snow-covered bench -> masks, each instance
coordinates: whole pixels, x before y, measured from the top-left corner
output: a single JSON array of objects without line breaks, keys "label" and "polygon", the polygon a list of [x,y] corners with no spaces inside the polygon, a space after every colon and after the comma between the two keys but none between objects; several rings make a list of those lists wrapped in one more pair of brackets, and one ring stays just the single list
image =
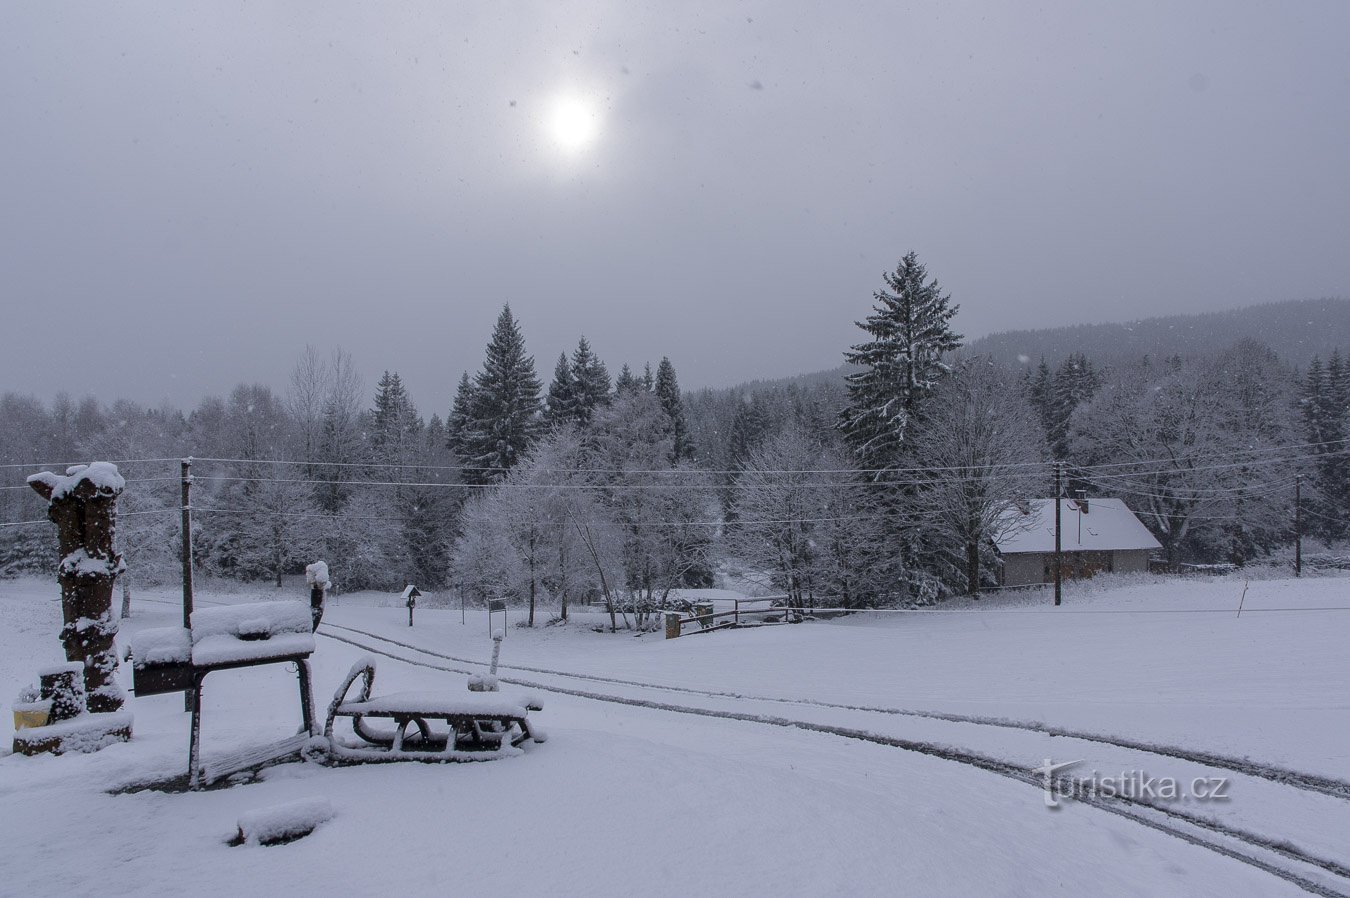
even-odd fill
[{"label": "snow-covered bench", "polygon": [[[376,663],[368,656],[356,661],[329,707],[324,729],[328,758],[335,763],[406,760],[435,761],[459,761],[484,760],[519,753],[518,747],[528,739],[541,744],[547,736],[528,721],[529,710],[542,711],[542,702],[531,696],[508,696],[493,692],[407,692],[371,697]],[[346,741],[334,735],[334,725],[338,717],[349,718],[359,742]],[[393,721],[392,729],[385,731],[372,728],[365,721],[380,718]],[[356,700],[347,700],[347,694],[358,678],[363,681]]]},{"label": "snow-covered bench", "polygon": [[[220,670],[277,663],[297,664],[304,733],[273,748],[285,754],[296,754],[315,730],[308,658],[315,650],[314,630],[318,622],[309,605],[301,601],[273,601],[210,608],[192,611],[189,628],[174,627],[143,630],[132,638],[129,653],[133,664],[134,692],[139,696],[181,691],[189,691],[192,714],[189,766],[189,788],[199,788],[202,776],[199,761],[202,683],[208,673]],[[214,779],[232,772],[228,765],[216,765]],[[256,763],[256,751],[249,758]]]}]

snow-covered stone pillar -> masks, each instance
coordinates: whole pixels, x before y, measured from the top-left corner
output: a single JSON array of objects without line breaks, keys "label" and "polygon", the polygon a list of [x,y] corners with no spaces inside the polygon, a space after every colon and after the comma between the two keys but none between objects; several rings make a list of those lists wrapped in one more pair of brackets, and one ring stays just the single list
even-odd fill
[{"label": "snow-covered stone pillar", "polygon": [[116,500],[126,484],[114,464],[103,462],[70,467],[64,477],[46,471],[30,476],[26,482],[49,503],[48,516],[57,525],[61,560],[58,573],[61,590],[64,623],[60,636],[68,662],[82,662],[88,711],[97,713],[118,711],[126,699],[114,676],[118,663],[113,641],[119,625],[111,610],[115,577],[125,569],[121,556],[113,549],[116,519]]}]

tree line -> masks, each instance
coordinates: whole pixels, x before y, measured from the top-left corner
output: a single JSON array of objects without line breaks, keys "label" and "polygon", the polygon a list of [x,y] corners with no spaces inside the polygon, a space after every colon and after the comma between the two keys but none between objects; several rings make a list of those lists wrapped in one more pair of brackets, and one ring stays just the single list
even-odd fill
[{"label": "tree line", "polygon": [[[343,588],[456,587],[475,599],[506,597],[524,604],[531,624],[541,612],[563,620],[577,601],[603,603],[612,626],[646,626],[675,589],[719,583],[756,585],[802,604],[819,601],[855,606],[974,593],[996,580],[995,540],[1014,524],[1008,509],[1051,494],[1051,464],[1061,464],[1067,488],[1123,498],[1160,540],[1167,560],[1250,562],[1280,548],[1291,538],[1293,478],[1305,475],[1309,532],[1339,540],[1350,481],[1345,451],[1350,368],[1337,353],[1298,372],[1257,341],[1244,340],[1223,351],[1101,366],[1079,351],[1057,365],[1008,365],[964,354],[954,322],[959,309],[912,252],[884,276],[857,344],[846,350],[847,376],[684,395],[669,358],[635,373],[626,363],[615,377],[583,335],[543,384],[510,306],[502,309],[477,372],[460,377],[444,417],[421,415],[396,371],[384,371],[371,392],[345,351],[305,350],[283,391],[242,383],[225,398],[206,398],[192,412],[59,396],[49,404],[8,392],[0,396],[0,464],[116,458],[129,480],[119,533],[133,579],[172,579],[176,564],[177,455],[196,454],[194,557],[205,573],[245,581],[280,581],[322,556]],[[0,574],[48,571],[55,562],[42,527],[0,527]],[[13,524],[42,517],[26,490],[1,490],[0,519]]]}]

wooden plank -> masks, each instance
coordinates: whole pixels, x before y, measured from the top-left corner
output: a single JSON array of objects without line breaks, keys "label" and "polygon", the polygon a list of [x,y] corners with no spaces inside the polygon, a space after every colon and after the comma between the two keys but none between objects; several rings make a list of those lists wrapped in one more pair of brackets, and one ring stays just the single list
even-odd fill
[{"label": "wooden plank", "polygon": [[253,746],[214,759],[203,765],[203,780],[206,786],[240,772],[261,768],[292,759],[297,760],[301,757],[301,751],[310,738],[309,733],[302,733],[281,741],[257,746]]}]

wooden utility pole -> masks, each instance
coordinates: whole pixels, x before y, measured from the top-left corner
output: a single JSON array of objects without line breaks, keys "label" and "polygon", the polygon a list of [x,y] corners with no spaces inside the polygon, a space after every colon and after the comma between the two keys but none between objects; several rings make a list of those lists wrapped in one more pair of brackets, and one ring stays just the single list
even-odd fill
[{"label": "wooden utility pole", "polygon": [[1301,489],[1302,475],[1298,474],[1295,479],[1295,556],[1294,571],[1296,577],[1301,577],[1302,557],[1301,547],[1302,535],[1301,500]]},{"label": "wooden utility pole", "polygon": [[[183,629],[191,629],[191,617],[194,605],[192,572],[191,525],[190,487],[192,479],[191,469],[191,457],[181,460],[181,552],[183,609]],[[188,688],[184,693],[184,711],[193,711],[194,691]]]},{"label": "wooden utility pole", "polygon": [[1062,546],[1061,495],[1063,462],[1055,462],[1055,482],[1054,497],[1055,513],[1053,577],[1054,575],[1054,606],[1060,606],[1062,599]]},{"label": "wooden utility pole", "polygon": [[183,627],[190,630],[193,605],[190,486],[192,481],[191,470],[191,458],[186,458],[181,461],[181,550],[183,613]]}]

